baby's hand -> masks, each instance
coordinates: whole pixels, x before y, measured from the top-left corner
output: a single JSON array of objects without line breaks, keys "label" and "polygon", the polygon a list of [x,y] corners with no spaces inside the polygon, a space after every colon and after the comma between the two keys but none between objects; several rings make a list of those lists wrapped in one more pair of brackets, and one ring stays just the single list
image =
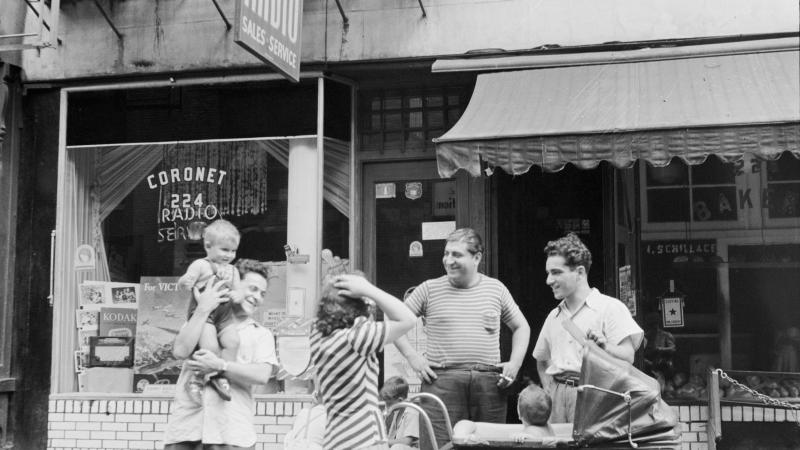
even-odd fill
[{"label": "baby's hand", "polygon": [[529,434],[522,432],[516,432],[518,433],[514,433],[511,435],[511,439],[516,443],[524,443],[530,436]]}]

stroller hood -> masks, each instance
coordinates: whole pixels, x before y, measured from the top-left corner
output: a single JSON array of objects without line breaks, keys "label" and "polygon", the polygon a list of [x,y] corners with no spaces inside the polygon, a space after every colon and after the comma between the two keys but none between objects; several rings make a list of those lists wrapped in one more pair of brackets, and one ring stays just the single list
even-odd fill
[{"label": "stroller hood", "polygon": [[585,344],[579,385],[590,385],[622,394],[629,393],[631,398],[630,409],[622,396],[589,388],[583,388],[578,391],[575,411],[573,435],[578,444],[585,445],[627,438],[629,426],[633,440],[674,439],[680,435],[677,418],[671,407],[661,399],[659,382],[626,362],[613,357],[592,342]]}]

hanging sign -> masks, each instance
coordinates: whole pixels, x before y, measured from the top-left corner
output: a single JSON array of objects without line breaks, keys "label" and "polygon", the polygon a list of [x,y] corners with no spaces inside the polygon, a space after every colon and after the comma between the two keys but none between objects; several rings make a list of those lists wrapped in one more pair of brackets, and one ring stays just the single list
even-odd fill
[{"label": "hanging sign", "polygon": [[683,301],[683,297],[665,297],[661,299],[661,305],[664,328],[675,327],[680,327],[684,326]]},{"label": "hanging sign", "polygon": [[237,0],[235,6],[234,41],[246,50],[273,67],[291,81],[299,82],[299,77],[303,0]]}]

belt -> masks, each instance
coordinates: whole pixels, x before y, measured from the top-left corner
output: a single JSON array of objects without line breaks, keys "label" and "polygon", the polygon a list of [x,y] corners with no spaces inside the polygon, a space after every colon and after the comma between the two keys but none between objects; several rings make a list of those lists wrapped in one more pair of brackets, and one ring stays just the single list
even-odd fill
[{"label": "belt", "polygon": [[489,372],[502,373],[502,368],[497,366],[485,364],[465,363],[461,363],[457,364],[450,364],[443,367],[433,369],[436,371],[443,370],[468,370],[482,372]]},{"label": "belt", "polygon": [[579,382],[579,374],[575,373],[563,373],[559,374],[554,374],[552,377],[555,382],[569,386],[573,387],[578,386]]}]

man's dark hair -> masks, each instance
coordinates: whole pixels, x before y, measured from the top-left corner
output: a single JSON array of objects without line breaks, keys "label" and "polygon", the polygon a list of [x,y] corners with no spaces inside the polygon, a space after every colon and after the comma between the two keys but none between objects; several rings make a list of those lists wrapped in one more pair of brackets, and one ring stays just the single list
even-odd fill
[{"label": "man's dark hair", "polygon": [[[358,317],[369,317],[371,312],[369,305],[362,298],[355,298],[339,294],[339,289],[334,286],[336,278],[335,276],[326,276],[322,283],[321,296],[316,323],[316,327],[325,338],[336,330],[351,327]],[[362,274],[359,272],[354,275]]]},{"label": "man's dark hair", "polygon": [[570,232],[565,236],[553,241],[549,241],[544,249],[544,253],[548,256],[562,256],[565,260],[565,264],[573,270],[579,266],[583,266],[588,274],[592,263],[591,252],[575,233]]},{"label": "man's dark hair", "polygon": [[474,255],[478,253],[483,253],[484,250],[481,237],[473,228],[461,228],[454,231],[447,236],[446,242],[463,242],[465,243],[470,254]]},{"label": "man's dark hair", "polygon": [[255,260],[249,259],[240,259],[236,262],[235,266],[239,272],[240,276],[242,278],[248,273],[255,273],[264,277],[265,280],[269,281],[270,276],[269,267],[265,264],[261,262]]}]

